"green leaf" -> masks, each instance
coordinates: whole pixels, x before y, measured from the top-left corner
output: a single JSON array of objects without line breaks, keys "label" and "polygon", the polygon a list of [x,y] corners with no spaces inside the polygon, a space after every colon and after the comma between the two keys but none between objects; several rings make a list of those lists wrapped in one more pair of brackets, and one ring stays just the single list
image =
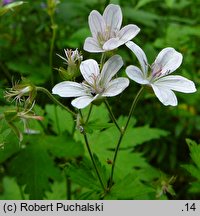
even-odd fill
[{"label": "green leaf", "polygon": [[191,158],[195,164],[198,168],[200,171],[200,145],[193,141],[189,139],[186,139],[186,141],[189,147],[190,153]]},{"label": "green leaf", "polygon": [[10,167],[11,175],[16,176],[17,180],[20,185],[25,185],[25,193],[29,194],[29,198],[32,199],[43,199],[46,191],[50,190],[50,184],[49,180],[59,180],[60,178],[60,171],[56,168],[52,159],[48,154],[44,146],[39,142],[38,143],[35,139],[36,142],[31,143],[24,149],[11,161]]},{"label": "green leaf", "polygon": [[139,181],[135,174],[129,174],[122,179],[118,180],[112,188],[112,189],[109,195],[105,197],[107,198],[105,199],[125,199],[123,200],[132,199],[147,199],[152,196],[150,195],[156,191],[152,188],[144,184]]},{"label": "green leaf", "polygon": [[[15,154],[20,150],[20,146],[19,141],[13,132],[10,132],[8,136],[4,137],[6,138],[4,139],[2,144],[3,144],[1,149],[0,150],[0,163],[4,162],[5,161],[11,157],[11,156]],[[7,131],[6,129],[6,133],[10,130],[9,128]]]},{"label": "green leaf", "polygon": [[141,10],[134,10],[133,8],[129,7],[125,7],[123,10],[123,12],[124,16],[130,19],[131,21],[140,23],[146,25],[144,26],[154,27],[155,29],[156,25],[156,21],[159,21],[163,19],[162,17],[154,13],[148,12]]},{"label": "green leaf", "polygon": [[100,122],[99,124],[98,120],[92,120],[94,121],[89,121],[85,126],[84,128],[87,134],[88,133],[92,133],[96,130],[101,130],[106,129],[115,125],[112,123],[102,123]]},{"label": "green leaf", "polygon": [[199,195],[200,191],[200,181],[196,181],[198,182],[192,182],[190,185],[189,192],[192,193],[198,193]]},{"label": "green leaf", "polygon": [[134,147],[134,146],[142,144],[148,141],[154,140],[155,139],[159,139],[160,137],[164,137],[169,135],[169,132],[166,131],[161,129],[155,128],[150,128],[149,125],[144,125],[146,126],[137,127],[133,128],[129,128],[126,133],[124,137],[124,138],[123,142],[122,147]]},{"label": "green leaf", "polygon": [[49,151],[50,149],[51,154],[57,157],[64,157],[68,159],[72,158],[77,157],[83,156],[84,152],[84,148],[82,143],[78,142],[75,142],[70,136],[66,134],[62,134],[61,136],[45,136],[40,139],[42,144],[44,144]]},{"label": "green leaf", "polygon": [[51,191],[47,191],[46,194],[46,199],[51,200],[66,200],[66,189],[65,191],[66,185],[66,179],[62,180],[64,181],[58,181],[60,182],[56,181],[54,182],[51,187]]},{"label": "green leaf", "polygon": [[139,2],[138,0],[137,6],[136,4],[135,9],[137,9],[137,10],[142,7],[148,4],[149,3],[156,1],[158,0],[140,0]]},{"label": "green leaf", "polygon": [[[77,164],[74,163],[70,165],[66,168],[67,175],[71,177],[69,178],[73,181],[71,182],[77,183],[77,184],[86,188],[94,190],[99,192],[100,190],[101,192],[101,185],[99,181],[96,173],[92,164],[89,159],[85,158],[82,161]],[[100,165],[98,164],[97,166],[99,167]],[[101,174],[103,174],[102,172]],[[102,171],[102,168],[101,169]]]},{"label": "green leaf", "polygon": [[81,193],[77,198],[79,200],[98,200],[100,196],[100,194],[95,190],[89,190],[89,191]]},{"label": "green leaf", "polygon": [[11,178],[6,176],[6,177],[3,178],[2,185],[3,189],[3,193],[0,193],[0,200],[18,200],[22,199],[20,192],[20,191],[19,187],[14,179],[15,178]]},{"label": "green leaf", "polygon": [[65,132],[63,131],[67,131],[71,134],[74,126],[74,121],[72,115],[70,113],[58,106],[52,105],[46,105],[45,108],[47,114],[47,118],[51,121],[52,130],[58,134]]}]

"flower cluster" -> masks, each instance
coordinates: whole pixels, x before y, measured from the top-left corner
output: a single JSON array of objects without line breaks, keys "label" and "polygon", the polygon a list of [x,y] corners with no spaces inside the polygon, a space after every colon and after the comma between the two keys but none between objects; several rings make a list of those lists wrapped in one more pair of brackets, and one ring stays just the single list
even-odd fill
[{"label": "flower cluster", "polygon": [[[115,49],[124,44],[134,53],[140,63],[141,69],[133,65],[126,67],[126,75],[132,80],[140,84],[150,86],[158,98],[165,106],[169,105],[173,106],[177,106],[177,98],[173,91],[177,91],[185,93],[191,93],[196,91],[194,83],[186,78],[176,75],[169,75],[177,69],[182,64],[182,54],[178,52],[173,48],[169,47],[162,50],[158,55],[154,63],[150,66],[149,66],[146,55],[140,47],[131,41],[139,32],[141,30],[135,25],[131,24],[126,26],[121,29],[122,19],[122,14],[121,9],[118,5],[110,4],[106,8],[102,16],[98,11],[94,10],[91,12],[88,19],[92,37],[86,38],[84,45],[84,50],[93,53],[104,53]],[[119,95],[129,84],[129,79],[122,77],[112,79],[123,65],[123,59],[118,55],[113,55],[103,66],[101,73],[97,62],[92,59],[82,61],[80,65],[80,71],[85,80],[81,83],[65,81],[58,84],[52,89],[53,94],[57,94],[62,97],[75,97],[71,104],[78,109],[84,108],[91,103],[104,97],[109,97]],[[67,51],[65,51],[67,59],[63,58],[69,65],[70,58],[69,53],[74,64],[77,60],[76,54],[77,50],[76,50],[71,54]]]}]

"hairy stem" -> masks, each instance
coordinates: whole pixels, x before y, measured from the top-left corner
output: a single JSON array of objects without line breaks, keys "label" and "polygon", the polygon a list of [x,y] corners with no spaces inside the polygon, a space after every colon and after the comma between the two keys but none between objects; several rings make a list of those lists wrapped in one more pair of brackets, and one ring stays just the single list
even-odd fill
[{"label": "hairy stem", "polygon": [[129,123],[134,110],[141,94],[143,90],[143,87],[141,87],[141,88],[138,92],[135,98],[134,99],[130,109],[127,121],[124,127],[121,131],[121,133],[116,147],[113,160],[112,165],[110,177],[109,181],[109,185],[108,186],[110,190],[113,184],[113,179],[114,173],[116,162],[117,156],[119,151],[120,145],[121,143],[127,128]]},{"label": "hairy stem", "polygon": [[75,117],[76,117],[76,113],[75,113],[72,111],[67,107],[60,102],[46,89],[42,87],[36,87],[36,90],[42,92],[48,96],[53,102],[61,107],[70,113]]}]

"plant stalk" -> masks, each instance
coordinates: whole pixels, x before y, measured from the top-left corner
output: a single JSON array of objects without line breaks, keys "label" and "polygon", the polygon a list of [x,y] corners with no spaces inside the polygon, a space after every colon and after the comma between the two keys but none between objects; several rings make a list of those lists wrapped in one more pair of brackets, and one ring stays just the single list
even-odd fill
[{"label": "plant stalk", "polygon": [[114,173],[116,162],[117,156],[119,151],[120,145],[121,143],[127,128],[129,123],[134,110],[139,99],[139,97],[140,97],[144,87],[141,87],[133,101],[133,102],[130,109],[127,121],[124,127],[121,131],[121,132],[115,151],[112,165],[111,172],[111,173],[108,186],[109,190],[110,190],[113,184],[113,179]]},{"label": "plant stalk", "polygon": [[120,133],[122,132],[122,131],[119,125],[118,124],[116,119],[111,109],[107,100],[106,101],[106,98],[104,102],[109,112],[111,118],[113,122],[116,126]]},{"label": "plant stalk", "polygon": [[[83,134],[87,149],[93,165],[95,169],[96,173],[100,183],[103,190],[105,191],[106,189],[104,185],[100,174],[96,164],[91,150],[90,147],[87,136],[83,127],[83,131],[81,133]],[[80,115],[83,120],[83,117],[80,109],[79,111]]]},{"label": "plant stalk", "polygon": [[36,90],[42,92],[48,96],[53,102],[61,107],[70,113],[75,117],[76,117],[76,113],[75,113],[72,111],[67,107],[60,102],[46,89],[42,87],[36,87]]}]

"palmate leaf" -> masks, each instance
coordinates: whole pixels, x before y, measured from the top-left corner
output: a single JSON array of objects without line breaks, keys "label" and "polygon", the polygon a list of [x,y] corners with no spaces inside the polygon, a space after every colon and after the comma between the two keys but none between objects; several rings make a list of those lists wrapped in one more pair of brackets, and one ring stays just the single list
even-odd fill
[{"label": "palmate leaf", "polygon": [[49,150],[50,151],[52,155],[59,158],[64,157],[68,159],[83,156],[84,152],[84,148],[82,143],[78,142],[76,142],[67,134],[63,134],[59,136],[45,136],[41,139],[40,140],[41,144],[45,145],[47,150]]},{"label": "palmate leaf", "polygon": [[81,186],[91,189],[95,190],[99,190],[100,186],[100,185],[96,176],[94,172],[94,169],[89,159],[85,158],[79,164],[73,163],[75,164],[71,164],[66,168],[66,172],[67,174],[74,183],[76,183]]},{"label": "palmate leaf", "polygon": [[[82,161],[77,164],[77,163],[70,164],[66,169],[66,171],[71,180],[81,186],[85,188],[89,189],[89,195],[91,191],[91,193],[98,194],[103,193],[102,188],[93,165],[89,159],[85,157]],[[97,168],[101,176],[102,181],[105,187],[107,185],[108,175],[108,173],[104,165],[101,164],[97,156],[95,155],[93,155]]]},{"label": "palmate leaf", "polygon": [[155,190],[151,187],[144,184],[139,180],[135,174],[129,174],[123,178],[118,180],[112,188],[111,192],[104,198],[107,199],[125,199],[123,200],[132,199],[150,199],[155,192]]},{"label": "palmate leaf", "polygon": [[[151,128],[147,125],[140,127],[132,127],[135,123],[135,119],[133,117],[130,122],[129,126],[124,136],[122,141],[121,146],[122,149],[127,148],[132,148],[132,149],[136,146],[152,140],[155,139],[159,139],[160,137],[164,137],[170,134],[166,131],[161,129],[155,128]],[[115,147],[120,135],[116,127],[111,127],[106,130],[102,131],[100,136],[99,133],[92,134],[91,137],[92,142],[96,145],[103,146],[108,149],[108,148],[111,149],[115,148]],[[120,126],[124,126],[127,118],[123,117],[121,117],[118,121],[118,122]]]},{"label": "palmate leaf", "polygon": [[50,179],[55,180],[59,180],[60,178],[60,172],[58,168],[56,168],[52,159],[47,152],[45,148],[41,143],[36,141],[37,142],[31,143],[16,156],[11,162],[10,167],[10,173],[16,177],[19,184],[20,185],[25,185],[25,193],[29,194],[29,198],[32,199],[43,199],[46,191],[50,190],[50,185],[49,181]]}]

